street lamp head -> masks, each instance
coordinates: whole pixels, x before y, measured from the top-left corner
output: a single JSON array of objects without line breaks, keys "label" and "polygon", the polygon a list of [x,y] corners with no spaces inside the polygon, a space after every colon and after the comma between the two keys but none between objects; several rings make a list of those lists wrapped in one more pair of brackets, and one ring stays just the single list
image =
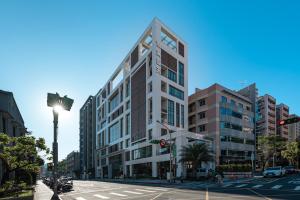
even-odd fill
[{"label": "street lamp head", "polygon": [[47,104],[49,107],[53,107],[56,112],[63,110],[71,111],[70,110],[73,104],[74,100],[69,98],[65,95],[64,97],[60,97],[58,93],[52,94],[53,93],[48,93],[47,98]]},{"label": "street lamp head", "polygon": [[53,108],[54,112],[59,113],[61,113],[63,109],[61,105],[59,104],[55,105]]}]

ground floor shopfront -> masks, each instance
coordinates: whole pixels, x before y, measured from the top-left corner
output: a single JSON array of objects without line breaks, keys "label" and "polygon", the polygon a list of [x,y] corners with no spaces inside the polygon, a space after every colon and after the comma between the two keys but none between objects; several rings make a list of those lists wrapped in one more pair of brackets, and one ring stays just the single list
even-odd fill
[{"label": "ground floor shopfront", "polygon": [[[106,155],[98,159],[101,160],[100,165],[96,169],[96,178],[121,178],[125,177],[138,178],[153,178],[166,179],[170,171],[170,154],[169,150],[165,151],[160,148],[159,144],[154,144],[146,143],[144,144],[139,144],[136,148],[132,147],[131,149],[124,149],[121,151]],[[172,177],[187,177],[187,167],[182,163],[178,162],[181,158],[180,152],[182,147],[195,142],[202,142],[207,143],[209,149],[213,149],[213,144],[194,133],[187,132],[183,133],[185,134],[179,132],[173,133],[174,137],[173,142],[174,144],[171,161],[172,159],[171,169],[172,173]],[[207,165],[209,169],[210,168],[214,168],[214,162],[212,162]]]}]

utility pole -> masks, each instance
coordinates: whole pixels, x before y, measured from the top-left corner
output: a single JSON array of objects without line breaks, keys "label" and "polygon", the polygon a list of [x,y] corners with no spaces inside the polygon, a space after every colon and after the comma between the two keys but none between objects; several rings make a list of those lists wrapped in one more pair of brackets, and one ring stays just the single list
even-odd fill
[{"label": "utility pole", "polygon": [[57,138],[58,120],[58,111],[57,113],[54,109],[53,111],[53,114],[54,118],[53,122],[54,126],[54,133],[53,150],[53,160],[54,168],[53,172],[54,188],[53,186],[54,193],[51,199],[52,200],[54,200],[59,199],[57,189],[57,173],[58,155],[58,147]]},{"label": "utility pole", "polygon": [[170,151],[169,166],[170,170],[169,174],[170,172],[170,182],[171,184],[173,179],[172,175],[173,177],[172,170],[173,172],[172,167],[172,152],[173,154],[172,149],[172,141],[171,130],[164,124],[157,120],[157,123],[161,124],[161,125],[167,129],[167,133],[169,134],[169,138],[170,142],[169,140]]}]

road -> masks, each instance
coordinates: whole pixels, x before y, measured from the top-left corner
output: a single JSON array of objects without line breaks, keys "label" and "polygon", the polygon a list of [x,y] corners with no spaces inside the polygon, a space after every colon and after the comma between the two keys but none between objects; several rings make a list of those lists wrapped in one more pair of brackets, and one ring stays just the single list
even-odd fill
[{"label": "road", "polygon": [[264,199],[268,200],[287,199],[296,200],[300,199],[300,175],[295,175],[279,178],[258,178],[242,182],[236,182],[226,183],[221,186],[214,184],[200,183],[189,183],[173,185],[141,185],[106,182],[96,181],[74,181],[74,190],[70,192],[60,195],[62,200],[99,200],[103,199],[112,200],[123,200],[127,199],[132,200],[190,200],[188,199],[195,200],[229,200],[234,199],[239,200],[243,199],[250,200],[259,200]]}]

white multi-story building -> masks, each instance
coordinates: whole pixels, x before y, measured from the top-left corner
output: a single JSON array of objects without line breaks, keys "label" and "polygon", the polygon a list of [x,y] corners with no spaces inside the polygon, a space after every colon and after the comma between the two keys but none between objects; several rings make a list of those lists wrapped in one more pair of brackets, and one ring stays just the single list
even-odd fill
[{"label": "white multi-story building", "polygon": [[[112,178],[122,176],[139,176],[160,177],[164,176],[169,169],[169,155],[168,150],[161,149],[159,144],[152,144],[151,140],[158,140],[164,138],[168,140],[167,129],[156,121],[165,123],[170,130],[179,131],[175,135],[181,131],[187,129],[187,121],[188,83],[187,79],[188,65],[187,61],[188,53],[188,49],[187,45],[183,40],[160,21],[155,18],[147,28],[142,35],[117,68],[104,86],[96,95],[96,177],[103,178]],[[177,176],[181,174],[181,165],[174,165],[174,170]]]}]

